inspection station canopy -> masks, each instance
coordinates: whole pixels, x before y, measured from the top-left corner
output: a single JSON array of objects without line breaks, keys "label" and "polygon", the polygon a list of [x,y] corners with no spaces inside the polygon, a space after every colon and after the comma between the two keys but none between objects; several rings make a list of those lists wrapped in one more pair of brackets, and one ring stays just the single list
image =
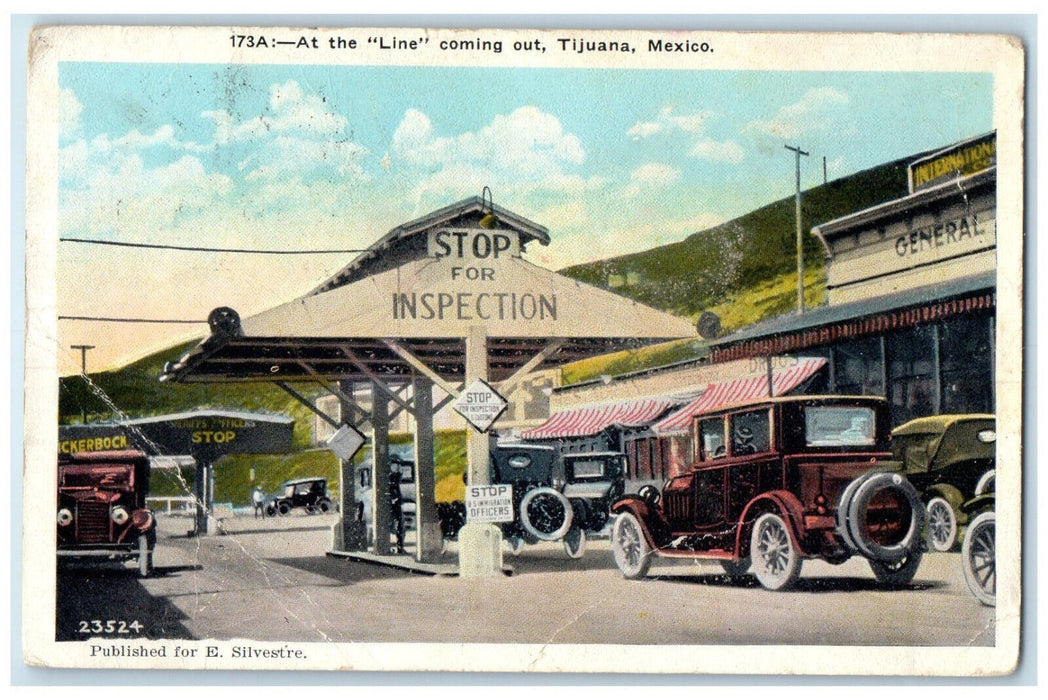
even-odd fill
[{"label": "inspection station canopy", "polygon": [[503,381],[542,352],[542,361],[530,367],[553,366],[595,355],[696,335],[692,323],[527,262],[524,258],[528,244],[550,244],[547,229],[476,196],[394,228],[334,276],[304,296],[242,320],[232,309],[216,309],[210,317],[211,336],[176,363],[165,368],[160,381],[276,381],[315,378],[409,378],[420,362],[448,381],[465,377],[465,337],[481,327],[486,338],[489,381]]}]

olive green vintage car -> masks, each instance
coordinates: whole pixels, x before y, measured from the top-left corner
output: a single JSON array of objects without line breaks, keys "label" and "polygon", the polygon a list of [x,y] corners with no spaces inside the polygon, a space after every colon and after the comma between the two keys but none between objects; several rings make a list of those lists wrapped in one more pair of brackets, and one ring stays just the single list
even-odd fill
[{"label": "olive green vintage car", "polygon": [[920,493],[927,509],[927,530],[929,546],[936,551],[948,551],[957,544],[959,527],[966,524],[970,518],[961,505],[975,496],[979,482],[994,470],[996,439],[994,415],[969,414],[965,415],[941,415],[915,419],[900,426],[892,432],[892,450],[895,458],[904,463],[904,474]]}]

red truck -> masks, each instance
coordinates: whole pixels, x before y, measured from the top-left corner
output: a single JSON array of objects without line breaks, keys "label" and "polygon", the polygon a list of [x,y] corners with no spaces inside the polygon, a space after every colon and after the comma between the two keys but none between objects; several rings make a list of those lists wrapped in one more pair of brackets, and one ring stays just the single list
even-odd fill
[{"label": "red truck", "polygon": [[123,451],[60,454],[58,460],[57,552],[60,560],[67,558],[91,558],[111,560],[137,560],[139,576],[147,576],[151,572],[153,552],[156,540],[156,525],[154,515],[146,506],[150,468],[149,458],[142,452],[127,450]]}]

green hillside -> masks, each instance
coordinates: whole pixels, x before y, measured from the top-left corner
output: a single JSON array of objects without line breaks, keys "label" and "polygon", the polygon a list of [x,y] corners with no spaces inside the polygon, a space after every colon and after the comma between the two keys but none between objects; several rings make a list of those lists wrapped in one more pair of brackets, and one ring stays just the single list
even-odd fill
[{"label": "green hillside", "polygon": [[[796,230],[794,197],[788,197],[712,228],[691,235],[681,241],[646,251],[569,267],[561,271],[565,275],[608,289],[648,305],[694,319],[703,311],[721,306],[730,298],[746,296],[744,292],[791,273],[796,281]],[[907,165],[915,156],[890,163],[818,186],[803,193],[802,210],[806,267],[813,271],[822,270],[824,253],[820,242],[806,232],[813,226],[904,195],[907,191]],[[790,307],[787,302],[782,309],[768,308],[767,314],[781,313]]]}]

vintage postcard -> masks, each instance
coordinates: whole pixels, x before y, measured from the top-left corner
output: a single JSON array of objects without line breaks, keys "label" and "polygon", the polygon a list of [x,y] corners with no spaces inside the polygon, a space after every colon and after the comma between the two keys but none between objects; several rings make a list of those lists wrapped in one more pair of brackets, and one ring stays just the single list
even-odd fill
[{"label": "vintage postcard", "polygon": [[1019,660],[1022,473],[1023,46],[1015,36],[515,29],[67,26],[36,28],[29,43],[23,642],[27,664],[67,668],[779,674],[1001,675]]}]

